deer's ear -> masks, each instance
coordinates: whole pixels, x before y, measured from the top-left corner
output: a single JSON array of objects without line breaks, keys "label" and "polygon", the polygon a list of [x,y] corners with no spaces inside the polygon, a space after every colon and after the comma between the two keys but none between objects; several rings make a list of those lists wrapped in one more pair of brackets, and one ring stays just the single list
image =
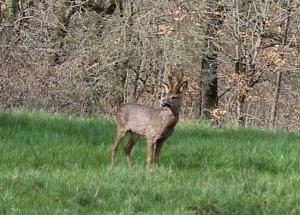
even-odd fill
[{"label": "deer's ear", "polygon": [[168,84],[164,82],[162,82],[162,86],[163,86],[166,92],[168,92],[170,89]]},{"label": "deer's ear", "polygon": [[178,93],[182,93],[183,90],[187,88],[187,84],[188,84],[186,80],[182,82],[178,85],[177,90]]}]

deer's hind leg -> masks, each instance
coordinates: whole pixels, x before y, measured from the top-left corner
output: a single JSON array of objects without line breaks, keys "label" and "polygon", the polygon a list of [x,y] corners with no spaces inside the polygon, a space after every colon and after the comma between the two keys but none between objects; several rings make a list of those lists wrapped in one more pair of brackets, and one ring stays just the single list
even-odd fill
[{"label": "deer's hind leg", "polygon": [[126,159],[129,165],[130,165],[132,164],[132,160],[130,155],[131,153],[131,151],[133,147],[137,140],[138,140],[139,136],[137,133],[131,132],[131,136],[127,143],[125,147],[125,153]]},{"label": "deer's hind leg", "polygon": [[116,136],[115,141],[113,145],[112,152],[112,166],[114,166],[116,153],[118,149],[118,147],[121,142],[121,141],[127,132],[127,130],[119,129],[118,130]]},{"label": "deer's hind leg", "polygon": [[164,140],[163,138],[162,140],[158,140],[156,144],[155,151],[155,158],[154,162],[157,164],[159,160],[160,153],[163,146]]}]

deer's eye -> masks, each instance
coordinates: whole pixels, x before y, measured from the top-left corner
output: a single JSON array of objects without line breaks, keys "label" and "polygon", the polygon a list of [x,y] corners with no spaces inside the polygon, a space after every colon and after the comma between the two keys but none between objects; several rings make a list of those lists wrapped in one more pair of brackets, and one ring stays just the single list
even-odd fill
[{"label": "deer's eye", "polygon": [[173,100],[178,99],[178,96],[172,96],[171,99]]}]

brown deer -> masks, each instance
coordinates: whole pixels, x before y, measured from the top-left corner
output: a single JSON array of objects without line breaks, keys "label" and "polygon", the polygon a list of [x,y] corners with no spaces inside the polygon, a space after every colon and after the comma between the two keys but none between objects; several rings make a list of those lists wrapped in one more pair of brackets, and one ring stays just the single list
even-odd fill
[{"label": "brown deer", "polygon": [[177,75],[176,81],[173,79],[171,69],[168,75],[168,83],[162,83],[165,90],[165,93],[161,101],[161,107],[157,108],[149,107],[144,105],[131,103],[125,105],[118,110],[115,119],[117,127],[117,132],[112,151],[112,165],[114,165],[116,153],[119,145],[122,139],[128,131],[130,134],[130,138],[125,147],[125,154],[128,164],[131,165],[132,161],[130,156],[132,148],[140,136],[146,137],[148,143],[147,150],[147,163],[148,168],[158,161],[160,152],[162,148],[164,141],[171,135],[178,120],[183,95],[182,90],[187,85],[187,81],[183,81],[183,74],[182,72]]}]

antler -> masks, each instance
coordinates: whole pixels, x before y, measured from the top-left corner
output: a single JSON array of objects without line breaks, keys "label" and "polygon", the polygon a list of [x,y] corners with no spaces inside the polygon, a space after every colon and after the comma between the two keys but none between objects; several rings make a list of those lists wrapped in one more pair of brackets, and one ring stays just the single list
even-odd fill
[{"label": "antler", "polygon": [[173,76],[172,78],[173,72],[172,67],[170,64],[168,75],[168,81],[170,83],[168,83],[171,90],[174,86],[173,83]]},{"label": "antler", "polygon": [[181,71],[177,73],[176,77],[176,81],[174,84],[173,73],[173,69],[171,65],[169,66],[168,77],[168,82],[162,82],[162,84],[164,87],[166,91],[174,91],[180,93],[180,91],[181,87],[185,84],[187,84],[187,81],[184,81],[183,78],[184,77],[182,69]]},{"label": "antler", "polygon": [[181,83],[183,79],[183,71],[181,70],[177,75],[177,84]]},{"label": "antler", "polygon": [[172,74],[173,74],[172,70],[172,66],[170,64],[168,73],[167,77],[168,81],[166,82],[162,82],[163,87],[164,87],[167,92],[173,89],[174,87]]},{"label": "antler", "polygon": [[177,75],[176,91],[176,92],[180,93],[180,90],[183,85],[187,84],[187,83],[186,79],[185,81],[183,80],[184,74],[183,76],[183,71],[181,70]]}]

